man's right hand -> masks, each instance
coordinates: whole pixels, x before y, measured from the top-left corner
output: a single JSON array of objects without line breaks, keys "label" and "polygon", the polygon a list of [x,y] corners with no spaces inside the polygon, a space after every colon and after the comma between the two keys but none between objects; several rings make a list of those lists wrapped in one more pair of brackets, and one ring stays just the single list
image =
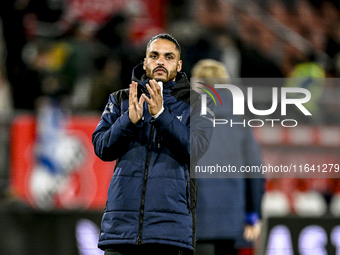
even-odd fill
[{"label": "man's right hand", "polygon": [[143,97],[140,97],[140,99],[138,103],[137,92],[138,83],[133,81],[130,85],[129,102],[129,117],[132,123],[133,122],[135,124],[142,118],[143,114],[143,104],[145,100]]}]

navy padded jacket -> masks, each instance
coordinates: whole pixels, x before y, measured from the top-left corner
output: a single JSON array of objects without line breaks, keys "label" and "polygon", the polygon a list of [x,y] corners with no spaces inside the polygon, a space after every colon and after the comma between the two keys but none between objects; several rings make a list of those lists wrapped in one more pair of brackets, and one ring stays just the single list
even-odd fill
[{"label": "navy padded jacket", "polygon": [[[104,249],[119,244],[139,244],[154,243],[172,245],[193,250],[195,245],[195,212],[197,191],[196,190],[196,180],[190,177],[190,170],[207,149],[212,132],[212,122],[200,116],[200,104],[199,95],[192,90],[185,74],[179,72],[175,81],[171,81],[164,85],[163,96],[165,110],[157,119],[153,119],[148,110],[146,101],[144,104],[144,111],[142,119],[135,125],[129,119],[128,107],[129,89],[117,91],[110,95],[109,100],[98,125],[92,137],[95,152],[98,157],[105,161],[111,161],[116,160],[116,167],[108,191],[107,205],[102,219],[101,230],[98,247]],[[141,64],[133,70],[133,80],[138,82],[138,99],[142,93],[149,94],[145,86],[148,81]]]}]

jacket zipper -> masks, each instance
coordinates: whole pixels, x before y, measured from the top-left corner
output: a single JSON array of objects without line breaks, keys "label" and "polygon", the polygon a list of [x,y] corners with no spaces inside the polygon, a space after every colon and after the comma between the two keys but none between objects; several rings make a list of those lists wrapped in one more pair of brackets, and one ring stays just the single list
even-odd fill
[{"label": "jacket zipper", "polygon": [[190,193],[189,189],[188,180],[186,169],[184,169],[185,179],[186,193],[187,207],[189,210],[189,214],[191,209],[190,200]]},{"label": "jacket zipper", "polygon": [[143,225],[144,215],[145,197],[147,180],[148,174],[149,164],[151,153],[152,144],[153,140],[154,132],[155,127],[153,126],[152,125],[151,129],[148,147],[148,152],[146,161],[145,166],[144,180],[143,184],[142,193],[141,206],[140,211],[139,226],[139,230],[137,239],[137,243],[138,245],[142,244],[142,240],[141,236],[142,236]]}]

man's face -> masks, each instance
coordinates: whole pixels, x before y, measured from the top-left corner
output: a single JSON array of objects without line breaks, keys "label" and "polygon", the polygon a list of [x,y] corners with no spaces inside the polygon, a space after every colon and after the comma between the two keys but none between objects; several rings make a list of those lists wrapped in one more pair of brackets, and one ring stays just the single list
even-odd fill
[{"label": "man's face", "polygon": [[145,70],[148,77],[157,81],[162,81],[164,84],[170,80],[175,80],[178,71],[180,71],[182,67],[182,61],[178,58],[180,58],[180,53],[176,48],[175,44],[170,41],[162,39],[157,39],[151,43],[146,53],[146,57],[144,61],[143,69]]}]

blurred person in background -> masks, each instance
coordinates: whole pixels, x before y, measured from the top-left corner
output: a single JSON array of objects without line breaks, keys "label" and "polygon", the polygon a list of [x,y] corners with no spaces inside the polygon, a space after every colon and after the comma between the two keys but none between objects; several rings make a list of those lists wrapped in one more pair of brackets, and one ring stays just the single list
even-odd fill
[{"label": "blurred person in background", "polygon": [[104,250],[106,255],[133,254],[171,254],[175,255],[184,254],[193,254],[196,240],[195,231],[196,179],[190,177],[189,170],[202,155],[209,145],[212,129],[210,120],[200,117],[200,101],[194,101],[199,98],[199,94],[192,90],[185,74],[181,72],[182,62],[180,57],[181,51],[179,44],[173,37],[167,34],[159,34],[151,39],[147,46],[144,62],[134,68],[132,80],[129,89],[120,90],[111,94],[100,121],[92,137],[95,152],[98,157],[105,161],[116,161],[115,171],[108,192],[107,203],[101,226],[101,234],[99,240],[98,247]]},{"label": "blurred person in background", "polygon": [[37,72],[26,65],[22,58],[22,51],[27,41],[24,33],[23,18],[29,1],[17,0],[19,1],[0,1],[0,15],[2,23],[2,29],[4,41],[6,49],[6,57],[5,61],[6,73],[7,78],[11,87],[13,99],[13,104],[16,109],[30,110],[34,109],[35,100],[41,95],[40,85]]},{"label": "blurred person in background", "polygon": [[119,58],[115,55],[111,55],[104,58],[97,59],[96,64],[96,73],[93,78],[93,84],[91,88],[90,99],[90,110],[96,110],[101,111],[105,108],[107,101],[107,95],[113,92],[124,88],[120,79],[120,75],[122,64]]},{"label": "blurred person in background", "polygon": [[11,89],[9,84],[5,76],[2,68],[0,68],[0,122],[9,117],[10,117],[11,114],[13,114],[13,103]]},{"label": "blurred person in background", "polygon": [[[260,233],[261,202],[264,190],[264,180],[260,178],[228,178],[228,176],[220,176],[220,178],[198,178],[197,227],[197,235],[198,239],[197,252],[198,255],[207,255],[206,244],[213,244],[215,252],[210,254],[220,255],[223,254],[237,254],[237,249],[234,242],[241,242],[243,236],[248,241],[255,241],[258,237]],[[248,126],[236,125],[231,127],[228,125],[215,125],[209,149],[197,165],[216,165],[225,166],[229,165],[236,166],[237,170],[242,166],[257,166],[261,165],[261,156],[260,149],[253,136],[251,131]],[[229,76],[225,67],[222,63],[211,59],[200,60],[193,68],[192,73],[194,80],[202,81],[212,86],[211,82],[215,81],[221,84],[227,84]],[[240,117],[232,115],[232,98],[228,90],[224,89],[218,89],[216,90],[221,98],[223,105],[216,105],[214,111],[216,119],[231,119],[236,122],[240,121]],[[253,245],[248,243],[249,246]]]}]

